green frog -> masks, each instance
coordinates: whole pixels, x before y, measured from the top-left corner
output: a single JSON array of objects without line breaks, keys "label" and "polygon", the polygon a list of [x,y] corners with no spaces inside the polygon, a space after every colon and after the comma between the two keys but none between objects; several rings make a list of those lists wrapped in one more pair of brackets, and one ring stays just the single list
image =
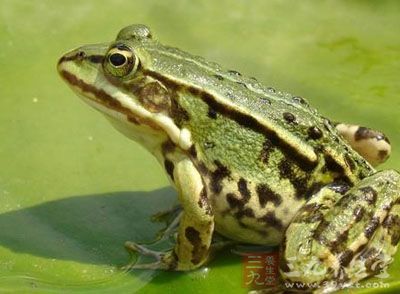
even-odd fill
[{"label": "green frog", "polygon": [[323,286],[326,292],[349,286],[362,279],[380,272],[391,262],[400,238],[400,174],[393,170],[376,171],[374,167],[387,159],[390,153],[390,142],[384,134],[365,127],[333,122],[318,113],[304,98],[264,86],[254,78],[245,77],[235,70],[227,70],[212,62],[158,42],[145,25],[132,25],[120,30],[114,42],[83,46],[64,55],[58,62],[58,70],[62,78],[84,101],[104,115],[118,131],[141,144],[154,155],[164,168],[171,183],[177,191],[182,210],[175,247],[168,252],[155,252],[133,242],[128,242],[128,247],[142,254],[155,256],[154,263],[136,264],[132,268],[186,271],[196,269],[207,263],[214,249],[212,239],[215,232],[238,242],[276,246],[280,246],[280,274],[282,280]]}]

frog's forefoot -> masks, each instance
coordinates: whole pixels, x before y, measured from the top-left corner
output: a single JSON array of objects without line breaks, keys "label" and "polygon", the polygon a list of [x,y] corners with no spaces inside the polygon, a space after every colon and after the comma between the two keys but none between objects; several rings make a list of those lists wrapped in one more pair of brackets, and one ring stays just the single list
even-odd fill
[{"label": "frog's forefoot", "polygon": [[133,262],[126,265],[122,267],[122,270],[140,269],[163,270],[170,270],[174,268],[176,263],[175,259],[171,251],[164,252],[151,250],[142,245],[140,245],[134,242],[128,241],[124,244],[126,249],[130,254],[134,254],[139,253],[140,255],[153,257],[157,261],[150,263],[137,264],[136,260]]}]

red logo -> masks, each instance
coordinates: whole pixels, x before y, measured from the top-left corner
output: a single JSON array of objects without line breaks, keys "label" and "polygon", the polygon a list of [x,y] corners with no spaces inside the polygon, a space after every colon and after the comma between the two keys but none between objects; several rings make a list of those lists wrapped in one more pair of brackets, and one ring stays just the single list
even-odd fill
[{"label": "red logo", "polygon": [[258,289],[275,286],[277,285],[279,272],[278,273],[279,253],[277,252],[255,252],[251,253],[245,253],[243,257],[243,287],[254,289]]}]

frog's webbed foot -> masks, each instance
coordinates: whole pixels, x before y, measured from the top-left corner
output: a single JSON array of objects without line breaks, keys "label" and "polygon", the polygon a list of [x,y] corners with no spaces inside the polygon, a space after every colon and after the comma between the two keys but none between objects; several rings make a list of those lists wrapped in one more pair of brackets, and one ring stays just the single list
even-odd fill
[{"label": "frog's webbed foot", "polygon": [[328,293],[353,284],[363,279],[380,273],[378,277],[384,277],[386,267],[392,260],[397,248],[397,244],[400,239],[400,174],[391,170],[378,172],[365,178],[348,191],[336,185],[330,185],[323,188],[304,205],[299,211],[288,227],[285,233],[285,241],[281,247],[282,254],[280,268],[281,274],[285,282],[293,283],[300,281],[302,286],[309,284],[320,285],[317,292]]},{"label": "frog's webbed foot", "polygon": [[389,158],[391,150],[391,146],[389,141],[387,137],[382,133],[368,128],[355,125],[346,124],[342,123],[337,123],[336,128],[340,134],[350,146],[369,162],[371,165],[376,166],[384,162]]},{"label": "frog's webbed foot", "polygon": [[144,246],[130,241],[125,242],[125,247],[128,252],[133,255],[139,253],[140,255],[153,257],[155,260],[155,262],[149,263],[144,263],[142,264],[135,261],[124,266],[120,269],[126,270],[135,269],[149,269],[154,270],[158,269],[167,270],[172,268],[175,262],[173,257],[169,251],[165,252],[160,251],[156,251],[149,249]]}]

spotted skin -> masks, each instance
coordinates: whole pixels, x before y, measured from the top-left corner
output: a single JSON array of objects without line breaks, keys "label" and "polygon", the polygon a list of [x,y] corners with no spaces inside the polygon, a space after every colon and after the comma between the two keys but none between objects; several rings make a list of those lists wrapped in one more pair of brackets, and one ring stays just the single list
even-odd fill
[{"label": "spotted skin", "polygon": [[391,146],[389,140],[383,133],[367,128],[361,126],[339,123],[335,126],[338,131],[349,144],[372,165],[376,166],[384,162],[389,158],[391,150]]},{"label": "spotted skin", "polygon": [[[379,172],[361,181],[345,193],[341,194],[327,186],[317,193],[299,212],[287,229],[285,235],[285,242],[281,248],[283,256],[281,267],[282,276],[289,281],[296,279],[290,273],[299,271],[303,281],[311,283],[321,283],[325,280],[334,280],[340,282],[344,285],[349,285],[360,278],[364,278],[378,272],[390,262],[395,251],[400,238],[400,195],[399,191],[400,183],[400,177],[397,172],[388,170]],[[307,270],[304,264],[312,264],[322,270],[330,274],[322,276]],[[379,263],[378,269],[371,265]],[[357,271],[357,277],[351,274]]]},{"label": "spotted skin", "polygon": [[183,212],[180,222],[178,232],[178,239],[173,252],[168,252],[166,258],[170,258],[176,255],[176,259],[174,270],[184,271],[193,269],[199,267],[208,260],[214,226],[214,217],[208,199],[202,178],[190,160],[183,159],[175,165],[174,172],[174,182],[179,193],[179,199],[182,206]]}]

